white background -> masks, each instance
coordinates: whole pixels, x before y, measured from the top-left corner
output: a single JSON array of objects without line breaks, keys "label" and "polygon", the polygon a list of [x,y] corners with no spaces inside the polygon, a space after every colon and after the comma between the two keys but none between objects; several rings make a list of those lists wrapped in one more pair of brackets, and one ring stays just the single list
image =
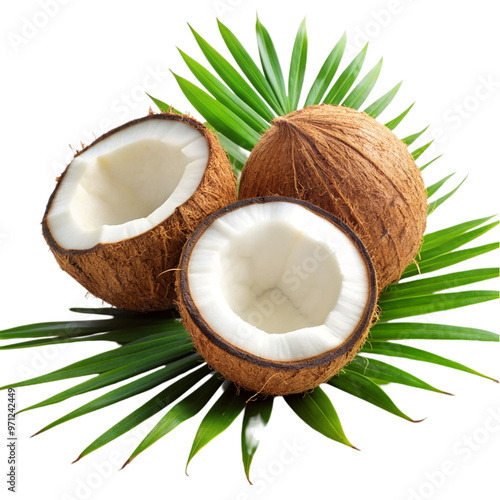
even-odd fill
[{"label": "white background", "polygon": [[[470,2],[419,0],[290,1],[286,2],[224,0],[171,2],[156,0],[129,1],[119,0],[45,0],[50,16],[43,14],[43,0],[26,0],[22,2],[4,2],[0,18],[1,84],[0,241],[0,329],[30,322],[71,318],[68,307],[95,304],[80,286],[59,270],[41,235],[40,221],[55,178],[72,156],[68,144],[75,147],[110,128],[147,113],[150,104],[143,90],[196,115],[167,69],[191,77],[175,47],[203,61],[187,26],[187,21],[219,49],[224,49],[215,21],[217,14],[240,38],[244,45],[256,56],[254,28],[256,10],[274,38],[279,54],[287,64],[297,26],[306,14],[309,37],[308,85],[344,29],[349,34],[349,58],[370,39],[365,72],[383,55],[384,66],[373,96],[378,97],[403,78],[403,88],[381,120],[390,119],[416,99],[417,103],[398,133],[401,137],[432,124],[418,145],[438,136],[432,154],[446,154],[424,173],[427,185],[454,171],[448,190],[469,175],[459,192],[433,215],[428,224],[432,230],[498,212],[498,158],[500,86],[498,12],[492,0]],[[429,417],[420,424],[409,423],[333,388],[327,388],[351,441],[363,451],[355,451],[322,437],[299,420],[279,399],[252,468],[253,488],[246,482],[241,464],[239,444],[241,417],[222,435],[195,456],[186,478],[183,468],[201,415],[182,425],[119,473],[118,469],[149,428],[139,429],[72,466],[71,461],[98,435],[150,397],[144,395],[65,424],[33,439],[28,436],[89,399],[89,395],[19,416],[19,470],[17,499],[177,498],[219,500],[323,497],[392,500],[498,498],[498,477],[500,422],[499,386],[491,381],[432,365],[393,359],[393,363],[456,395],[451,397],[394,385],[387,390],[402,410],[417,419]],[[79,344],[64,348],[0,352],[0,385],[47,372],[112,346]],[[497,343],[419,342],[414,344],[451,358],[500,379]],[[466,325],[493,330],[498,326],[497,303],[489,303],[423,318],[429,321]],[[18,390],[20,407],[25,407],[72,385],[70,381]],[[7,449],[0,443],[0,497],[9,498],[5,478]],[[476,267],[498,266],[497,252],[475,259]],[[6,419],[7,398],[5,393],[0,394],[0,423]],[[498,239],[498,232],[482,238],[480,244]],[[496,282],[485,282],[477,288],[497,288]],[[0,438],[6,434],[6,423],[0,424]]]}]

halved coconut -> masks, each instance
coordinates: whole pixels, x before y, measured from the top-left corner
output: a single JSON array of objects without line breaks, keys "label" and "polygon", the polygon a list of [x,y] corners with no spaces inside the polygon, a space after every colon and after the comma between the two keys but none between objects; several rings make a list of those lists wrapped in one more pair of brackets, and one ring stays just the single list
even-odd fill
[{"label": "halved coconut", "polygon": [[426,225],[427,207],[426,189],[420,171],[405,144],[390,130],[365,113],[341,106],[320,105],[307,107],[276,119],[252,151],[242,171],[239,194],[240,198],[276,195],[289,196],[313,203],[343,220],[356,232],[367,248],[376,270],[379,290],[397,281],[418,252]]},{"label": "halved coconut", "polygon": [[374,313],[377,295],[375,273],[366,249],[351,229],[337,218],[309,203],[282,197],[263,197],[236,202],[209,216],[190,237],[183,251],[177,280],[180,313],[197,349],[211,366],[239,386],[258,393],[281,395],[306,391],[329,379],[351,360],[365,341]]},{"label": "halved coconut", "polygon": [[171,307],[175,299],[175,273],[183,246],[188,236],[206,216],[236,199],[236,180],[226,154],[215,135],[203,125],[190,117],[167,113],[150,115],[130,122],[105,134],[77,154],[65,170],[49,200],[42,223],[44,236],[60,266],[94,295],[119,308],[140,311],[162,310]]}]

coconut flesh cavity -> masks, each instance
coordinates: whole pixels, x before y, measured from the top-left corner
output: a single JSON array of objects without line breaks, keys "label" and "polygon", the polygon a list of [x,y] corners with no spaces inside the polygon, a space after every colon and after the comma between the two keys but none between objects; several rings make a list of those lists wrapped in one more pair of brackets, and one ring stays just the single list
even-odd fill
[{"label": "coconut flesh cavity", "polygon": [[214,134],[194,119],[175,114],[158,114],[135,120],[107,133],[76,155],[60,179],[49,201],[42,224],[45,237],[61,267],[96,296],[117,307],[141,311],[164,309],[172,306],[175,299],[174,274],[186,238],[207,215],[236,199],[236,183],[228,158]]},{"label": "coconut flesh cavity", "polygon": [[192,196],[200,182],[207,164],[209,152],[206,140],[197,130],[180,121],[151,119],[114,133],[106,140],[99,141],[92,147],[85,150],[74,159],[57,194],[54,198],[47,219],[52,235],[60,246],[70,249],[88,249],[99,243],[113,243],[148,231],[172,214],[176,208]]},{"label": "coconut flesh cavity", "polygon": [[375,307],[376,287],[374,270],[365,248],[355,234],[338,219],[310,204],[282,197],[269,197],[236,202],[206,219],[188,241],[182,256],[178,282],[181,315],[196,347],[209,364],[238,385],[248,390],[268,394],[285,394],[301,392],[312,388],[327,380],[351,360],[366,338]]}]

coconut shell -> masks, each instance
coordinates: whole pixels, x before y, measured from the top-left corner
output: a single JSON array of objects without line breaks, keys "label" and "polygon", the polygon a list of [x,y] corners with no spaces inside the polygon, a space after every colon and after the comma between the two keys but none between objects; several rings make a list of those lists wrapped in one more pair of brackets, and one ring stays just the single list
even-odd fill
[{"label": "coconut shell", "polygon": [[270,129],[264,134],[251,153],[242,173],[239,194],[240,198],[250,198],[258,196],[279,195],[305,200],[318,206],[338,217],[352,228],[365,244],[375,267],[379,290],[397,281],[418,252],[426,225],[427,197],[421,173],[404,143],[386,127],[364,113],[340,106],[319,105],[305,108],[275,119]]},{"label": "coconut shell", "polygon": [[227,156],[216,136],[201,123],[190,117],[171,113],[161,113],[134,120],[106,133],[74,157],[117,132],[146,120],[157,119],[180,121],[196,129],[207,141],[209,153],[207,165],[199,186],[191,197],[176,209],[172,215],[150,230],[137,236],[114,243],[102,243],[85,250],[74,250],[61,247],[52,235],[47,219],[54,199],[67,171],[72,167],[70,163],[58,182],[48,202],[42,222],[43,234],[60,267],[69,274],[92,294],[117,308],[144,312],[172,308],[176,299],[175,274],[183,247],[188,237],[206,216],[236,199],[236,180]]},{"label": "coconut shell", "polygon": [[[177,283],[179,303],[179,311],[185,327],[192,339],[194,346],[210,366],[239,387],[254,393],[270,395],[285,395],[307,391],[327,381],[352,360],[363,345],[376,318],[377,285],[374,269],[367,251],[362,242],[350,228],[340,220],[323,210],[309,203],[284,197],[265,197],[255,199],[241,200],[222,209],[205,219],[189,239],[184,248],[177,274]],[[357,247],[365,263],[369,278],[369,296],[362,316],[356,328],[344,342],[336,348],[315,357],[293,362],[279,362],[262,358],[241,349],[230,343],[213,330],[204,319],[192,298],[189,287],[188,270],[191,253],[200,237],[212,223],[227,212],[252,203],[264,203],[272,201],[284,201],[297,203],[330,221],[345,233]]]}]

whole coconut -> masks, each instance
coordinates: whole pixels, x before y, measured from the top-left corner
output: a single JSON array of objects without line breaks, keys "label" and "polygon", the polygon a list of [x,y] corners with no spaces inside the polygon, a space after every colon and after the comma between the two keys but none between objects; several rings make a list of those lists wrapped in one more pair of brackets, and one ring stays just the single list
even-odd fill
[{"label": "whole coconut", "polygon": [[277,118],[252,151],[242,173],[239,195],[243,198],[277,195],[292,197],[310,202],[338,217],[353,229],[366,246],[375,267],[379,291],[397,281],[418,252],[426,225],[427,205],[426,189],[419,169],[404,143],[386,127],[365,113],[341,106],[320,105],[308,107]]}]

